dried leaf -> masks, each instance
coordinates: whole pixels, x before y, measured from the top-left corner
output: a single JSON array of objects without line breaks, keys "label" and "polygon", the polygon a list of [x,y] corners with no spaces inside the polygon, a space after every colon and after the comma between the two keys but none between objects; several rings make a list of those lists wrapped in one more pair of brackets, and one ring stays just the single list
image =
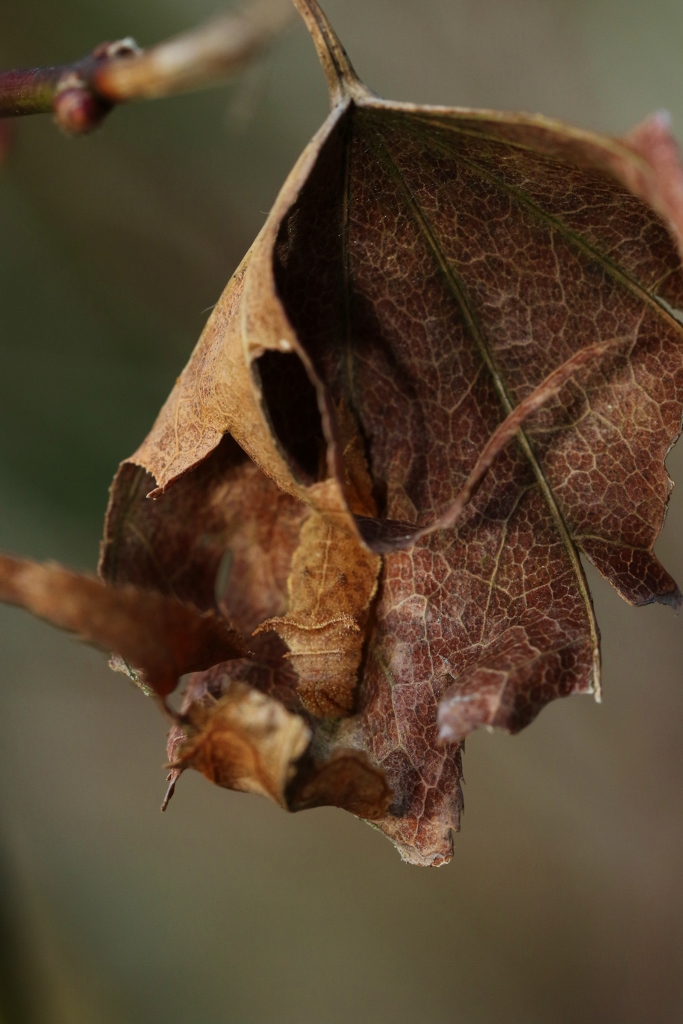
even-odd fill
[{"label": "dried leaf", "polygon": [[[260,629],[275,628],[290,648],[296,695],[317,717],[356,713],[324,727],[328,758],[339,747],[360,749],[387,774],[394,801],[379,825],[414,863],[441,863],[451,855],[450,831],[460,823],[460,750],[437,739],[459,740],[481,723],[519,730],[553,697],[599,690],[598,632],[578,553],[585,552],[628,601],[679,603],[678,589],[651,553],[671,489],[662,460],[680,430],[683,375],[680,325],[674,311],[683,296],[679,257],[664,225],[680,237],[683,185],[674,145],[662,120],[653,120],[626,141],[595,136],[542,118],[386,103],[362,87],[314,0],[297,0],[329,78],[333,112],[297,163],[254,246],[222,298],[151,435],[133,458],[156,479],[159,494],[176,480],[188,490],[202,460],[228,432],[278,488],[311,507],[291,555],[286,610],[261,620]],[[334,580],[357,579],[347,570],[363,565],[354,600]],[[377,597],[368,547],[384,554]]]},{"label": "dried leaf", "polygon": [[622,141],[592,134],[537,116],[396,104],[378,99],[360,83],[316,0],[295,0],[315,42],[329,85],[333,111],[294,167],[255,243],[220,299],[191,359],[147,439],[118,473],[107,522],[101,572],[109,581],[137,583],[223,613],[242,631],[254,632],[251,655],[215,665],[189,687],[184,725],[170,737],[180,767],[191,764],[226,786],[259,790],[291,809],[329,802],[374,820],[413,864],[441,864],[450,858],[461,811],[461,740],[478,725],[520,730],[554,697],[599,691],[599,636],[579,555],[585,554],[628,602],[680,604],[680,591],[653,554],[671,488],[663,460],[680,432],[683,409],[683,277],[677,244],[683,237],[683,172],[666,122],[658,115]]},{"label": "dried leaf", "polygon": [[141,673],[141,681],[163,698],[175,689],[180,675],[204,668],[229,658],[240,658],[247,653],[242,638],[211,613],[200,614],[197,610],[153,592],[130,585],[119,587],[106,586],[99,580],[69,571],[55,564],[42,564],[0,554],[0,600],[20,606],[57,626],[76,634],[83,640],[107,651],[113,651]]}]

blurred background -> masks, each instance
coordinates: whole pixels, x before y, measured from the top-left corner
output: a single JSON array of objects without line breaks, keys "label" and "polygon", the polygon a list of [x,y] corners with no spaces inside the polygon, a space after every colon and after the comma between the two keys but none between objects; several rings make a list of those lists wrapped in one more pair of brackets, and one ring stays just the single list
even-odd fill
[{"label": "blurred background", "polygon": [[[464,822],[452,864],[439,870],[407,867],[384,838],[347,814],[327,808],[291,817],[259,799],[223,791],[187,772],[167,814],[161,817],[165,726],[154,706],[94,653],[16,610],[0,608],[0,1018],[4,1024],[501,1024],[683,1021],[683,634],[681,620],[666,608],[629,609],[591,572],[604,646],[605,700],[600,707],[584,697],[555,703],[521,736],[476,734],[467,742]],[[0,548],[94,570],[107,489],[118,462],[138,446],[182,366],[221,290],[259,228],[289,167],[327,111],[323,78],[304,28],[295,22],[266,58],[224,89],[117,110],[101,132],[81,141],[63,138],[46,117],[22,120],[12,158],[0,175]],[[539,111],[611,133],[623,132],[653,109],[667,108],[683,138],[683,5],[672,0],[364,0],[328,0],[326,6],[362,77],[382,95],[401,100]],[[29,66],[73,60],[103,40],[132,35],[147,46],[220,10],[212,0],[3,0],[0,67]],[[679,484],[657,553],[683,584],[683,484]],[[671,475],[683,482],[683,449],[668,458]]]}]

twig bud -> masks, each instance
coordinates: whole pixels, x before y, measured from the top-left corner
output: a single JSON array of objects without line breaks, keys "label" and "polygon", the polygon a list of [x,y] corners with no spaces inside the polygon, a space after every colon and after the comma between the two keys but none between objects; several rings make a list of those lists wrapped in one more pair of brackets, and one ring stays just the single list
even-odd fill
[{"label": "twig bud", "polygon": [[84,135],[98,127],[112,108],[110,104],[98,97],[78,75],[69,74],[60,85],[54,100],[54,120],[67,135]]}]

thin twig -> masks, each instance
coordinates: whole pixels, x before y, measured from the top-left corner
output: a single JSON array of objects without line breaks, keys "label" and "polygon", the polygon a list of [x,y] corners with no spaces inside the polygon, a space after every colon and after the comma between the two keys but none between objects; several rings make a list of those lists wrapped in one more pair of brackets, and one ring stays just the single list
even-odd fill
[{"label": "thin twig", "polygon": [[236,72],[267,47],[294,15],[290,0],[254,0],[243,12],[231,12],[145,51],[141,51],[132,39],[102,44],[86,57],[70,64],[52,67],[0,72],[0,118],[52,112],[63,129],[71,134],[82,134],[95,128],[115,105],[132,100],[155,98],[214,84]]}]

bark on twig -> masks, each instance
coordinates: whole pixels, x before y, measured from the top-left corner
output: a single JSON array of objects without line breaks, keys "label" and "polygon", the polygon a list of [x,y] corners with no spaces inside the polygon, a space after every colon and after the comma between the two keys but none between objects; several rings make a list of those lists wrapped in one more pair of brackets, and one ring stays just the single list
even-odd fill
[{"label": "bark on twig", "polygon": [[0,117],[11,117],[53,112],[58,124],[70,134],[82,134],[95,128],[115,105],[133,100],[160,97],[216,83],[240,69],[264,49],[292,18],[293,10],[289,0],[254,0],[243,12],[231,12],[145,51],[141,51],[132,39],[102,44],[86,57],[67,65],[0,72]]}]

